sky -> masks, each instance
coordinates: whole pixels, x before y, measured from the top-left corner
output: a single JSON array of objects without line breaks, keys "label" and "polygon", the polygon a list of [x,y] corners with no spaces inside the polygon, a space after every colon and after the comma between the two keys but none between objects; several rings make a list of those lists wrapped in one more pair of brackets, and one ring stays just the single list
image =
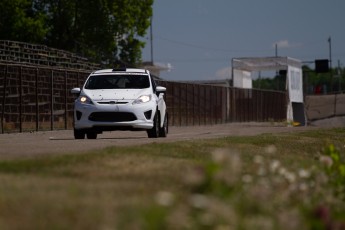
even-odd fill
[{"label": "sky", "polygon": [[[150,29],[143,39],[146,43],[142,56],[143,61],[150,61],[152,56],[155,65],[170,67],[170,70],[161,72],[161,78],[173,81],[190,80],[215,80],[231,78],[231,58],[254,57],[270,57],[275,56],[277,50],[278,56],[286,56],[298,59],[304,62],[312,62],[317,59],[329,59],[331,50],[332,66],[337,67],[339,60],[341,68],[345,66],[345,0],[155,0],[153,6],[152,31],[153,44],[152,48],[153,52],[151,57]],[[314,64],[309,64],[310,68],[314,68]],[[327,41],[331,37],[331,42]]]}]

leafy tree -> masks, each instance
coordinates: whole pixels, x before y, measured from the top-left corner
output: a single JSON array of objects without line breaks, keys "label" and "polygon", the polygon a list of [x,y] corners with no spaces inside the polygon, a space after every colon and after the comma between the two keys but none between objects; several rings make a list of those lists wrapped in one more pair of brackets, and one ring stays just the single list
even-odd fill
[{"label": "leafy tree", "polygon": [[112,6],[110,1],[104,0],[89,0],[88,2],[80,1],[78,6],[79,12],[76,16],[78,23],[76,26],[76,52],[79,52],[86,56],[91,57],[98,62],[103,62],[111,64],[111,62],[115,60],[116,56],[116,40],[115,36],[117,32],[113,27]]},{"label": "leafy tree", "polygon": [[116,63],[125,63],[128,65],[135,65],[141,62],[141,50],[145,44],[138,38],[145,35],[146,31],[150,24],[150,18],[152,14],[152,8],[153,0],[60,0],[1,0],[0,6],[4,13],[0,17],[0,39],[6,39],[30,42],[42,43],[55,48],[62,49],[77,53],[87,57],[96,62],[112,66]]},{"label": "leafy tree", "polygon": [[40,12],[36,11],[32,6],[32,0],[1,0],[0,3],[1,14],[0,15],[0,39],[5,40],[12,40],[29,42],[34,43],[42,43],[44,39],[47,32],[47,28],[45,25],[45,20],[46,16]]},{"label": "leafy tree", "polygon": [[[129,65],[135,65],[141,62],[141,50],[145,44],[137,38],[145,35],[146,31],[150,24],[150,18],[152,14],[152,8],[153,0],[90,0],[86,1],[78,0],[46,0],[45,7],[41,8],[47,10],[46,14],[50,15],[49,20],[51,27],[50,33],[48,33],[47,39],[48,45],[58,48],[67,49],[87,57],[96,62],[112,66],[116,63],[125,63]],[[45,0],[35,0],[39,2]]]},{"label": "leafy tree", "polygon": [[[314,70],[307,66],[302,67],[303,71],[305,88],[308,94],[326,94],[326,93],[338,91],[338,84],[334,84],[336,83],[334,77],[332,77],[330,73],[316,73]],[[332,69],[333,73],[335,73],[337,69]]]},{"label": "leafy tree", "polygon": [[[334,92],[339,92],[345,90],[345,68],[332,68],[333,73],[333,77],[328,73],[317,73],[311,68],[307,66],[302,67],[303,74],[303,78],[304,92],[307,94],[324,94]],[[266,78],[264,77],[260,79],[253,80],[253,88],[265,89],[270,90],[276,90],[285,91],[285,76],[279,76],[279,75],[273,78]]]},{"label": "leafy tree", "polygon": [[273,78],[266,78],[264,77],[260,79],[253,80],[253,88],[255,88],[269,90],[285,91],[286,89],[286,76],[284,75],[277,75]]},{"label": "leafy tree", "polygon": [[75,5],[74,1],[64,0],[36,0],[35,5],[37,8],[39,10],[47,16],[46,24],[49,29],[46,35],[46,40],[45,44],[52,47],[66,50],[73,51],[75,44],[73,40],[75,34],[73,30],[75,14]]},{"label": "leafy tree", "polygon": [[120,52],[118,58],[119,59],[127,63],[139,63],[141,60],[141,49],[145,44],[136,37],[139,36],[145,36],[146,30],[150,24],[150,18],[152,15],[152,8],[153,0],[125,0],[119,1],[113,0],[114,12],[113,17],[114,15],[115,30],[121,32],[118,34],[123,36],[121,37],[117,37],[118,44]]}]

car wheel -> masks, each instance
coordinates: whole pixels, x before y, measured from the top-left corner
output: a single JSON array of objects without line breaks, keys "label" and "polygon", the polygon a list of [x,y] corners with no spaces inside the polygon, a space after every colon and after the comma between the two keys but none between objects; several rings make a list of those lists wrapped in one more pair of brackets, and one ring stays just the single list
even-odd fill
[{"label": "car wheel", "polygon": [[153,128],[149,130],[147,130],[148,137],[151,138],[158,138],[159,136],[159,130],[160,132],[159,127],[159,112],[157,109],[156,114],[154,117],[153,124]]},{"label": "car wheel", "polygon": [[159,136],[162,137],[167,137],[168,131],[168,114],[166,114],[164,119],[163,126],[163,127],[159,129]]},{"label": "car wheel", "polygon": [[84,139],[85,137],[85,132],[81,130],[74,129],[74,138],[77,139]]},{"label": "car wheel", "polygon": [[85,135],[87,135],[87,139],[97,139],[97,133],[95,132],[89,132]]}]

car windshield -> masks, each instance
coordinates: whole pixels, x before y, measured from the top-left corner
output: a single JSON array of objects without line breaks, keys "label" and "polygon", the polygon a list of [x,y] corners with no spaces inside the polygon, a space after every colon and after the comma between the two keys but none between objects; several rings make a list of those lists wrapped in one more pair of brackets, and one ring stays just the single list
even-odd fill
[{"label": "car windshield", "polygon": [[128,75],[130,74],[122,75],[116,75],[112,74],[114,75],[94,75],[89,78],[85,85],[85,89],[138,89],[149,88],[150,86],[150,82],[148,76],[149,75]]}]

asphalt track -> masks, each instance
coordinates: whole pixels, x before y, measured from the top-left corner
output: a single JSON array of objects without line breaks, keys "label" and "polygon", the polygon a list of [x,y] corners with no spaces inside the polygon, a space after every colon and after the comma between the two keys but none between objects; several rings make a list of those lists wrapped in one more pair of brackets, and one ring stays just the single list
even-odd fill
[{"label": "asphalt track", "polygon": [[228,136],[245,136],[256,135],[266,133],[299,132],[307,130],[321,129],[317,126],[293,127],[289,127],[282,124],[262,123],[230,123],[226,124],[203,126],[169,127],[169,133],[167,138],[147,138],[146,132],[142,131],[138,132],[123,131],[105,132],[99,135],[97,139],[93,140],[83,139],[85,140],[74,140],[73,130],[48,131],[25,133],[0,134],[0,159],[18,157],[29,157],[39,155],[74,153],[82,153],[87,151],[100,149],[111,146],[124,146],[141,145],[151,143],[159,143],[216,138]]}]

